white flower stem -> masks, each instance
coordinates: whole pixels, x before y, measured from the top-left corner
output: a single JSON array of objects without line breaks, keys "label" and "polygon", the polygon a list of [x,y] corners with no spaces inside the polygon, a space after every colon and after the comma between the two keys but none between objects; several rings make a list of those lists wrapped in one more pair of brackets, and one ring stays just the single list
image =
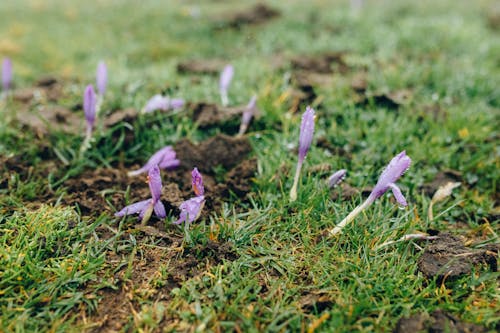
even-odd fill
[{"label": "white flower stem", "polygon": [[226,90],[222,90],[220,91],[221,97],[222,106],[226,107],[229,104],[227,91]]},{"label": "white flower stem", "polygon": [[153,202],[152,201],[151,204],[150,204],[145,212],[141,221],[141,226],[145,226],[151,217],[154,207]]},{"label": "white flower stem", "polygon": [[184,226],[185,240],[187,243],[191,243],[192,240],[191,239],[189,229],[190,223],[189,223],[186,221],[184,221]]},{"label": "white flower stem", "polygon": [[292,202],[296,200],[297,198],[297,192],[298,182],[300,177],[301,167],[302,169],[303,160],[299,159],[297,165],[296,171],[292,188],[290,192],[290,199]]},{"label": "white flower stem", "polygon": [[80,155],[81,157],[90,146],[90,142],[92,138],[92,128],[91,126],[87,126],[86,134],[83,142],[82,143],[80,150]]},{"label": "white flower stem", "polygon": [[333,236],[339,234],[345,226],[353,220],[361,212],[372,204],[374,200],[372,200],[369,196],[363,203],[358,206],[352,211],[339,223],[332,229],[330,231],[330,235]]}]

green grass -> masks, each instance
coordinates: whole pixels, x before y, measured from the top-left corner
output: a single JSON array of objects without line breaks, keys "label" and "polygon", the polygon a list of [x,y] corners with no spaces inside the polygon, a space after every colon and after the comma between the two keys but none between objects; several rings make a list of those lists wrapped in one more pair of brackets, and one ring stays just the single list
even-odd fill
[{"label": "green grass", "polygon": [[[139,7],[132,1],[89,1],[85,2],[34,1],[1,1],[0,55],[13,58],[16,87],[30,86],[40,76],[50,74],[67,79],[67,98],[59,102],[68,108],[80,102],[85,84],[93,82],[97,63],[103,58],[109,66],[110,83],[103,109],[141,108],[149,97],[168,87],[175,87],[175,95],[191,101],[219,101],[216,77],[201,77],[200,84],[193,84],[190,76],[176,74],[176,64],[183,59],[220,57],[235,65],[235,76],[229,94],[232,105],[243,104],[256,92],[262,112],[258,130],[249,134],[259,166],[251,202],[235,208],[230,201],[223,211],[193,225],[190,234],[196,244],[207,244],[210,229],[219,229],[218,240],[233,242],[239,259],[214,265],[170,291],[167,303],[134,294],[134,309],[124,324],[134,331],[171,330],[240,330],[244,332],[305,331],[322,317],[317,331],[390,331],[401,316],[441,308],[467,321],[483,324],[492,331],[499,328],[498,272],[478,271],[444,286],[415,273],[420,251],[411,243],[401,243],[376,251],[375,246],[409,233],[436,227],[498,244],[498,221],[483,222],[495,204],[499,175],[499,34],[487,27],[486,15],[494,1],[383,1],[371,2],[359,16],[352,15],[345,1],[269,2],[283,12],[281,17],[262,25],[235,30],[215,30],[221,14],[232,11],[228,2],[142,1]],[[4,170],[9,176],[0,190],[0,331],[79,331],[83,312],[92,317],[99,299],[96,291],[105,287],[123,288],[117,281],[103,281],[101,276],[113,276],[115,267],[106,264],[111,250],[121,254],[122,265],[129,265],[143,250],[163,246],[151,238],[136,238],[132,230],[133,218],[122,223],[105,213],[97,219],[82,219],[74,207],[44,205],[44,194],[64,195],[58,184],[64,176],[77,178],[84,168],[108,167],[121,162],[144,161],[157,149],[185,137],[198,142],[215,134],[220,129],[199,130],[185,114],[151,114],[138,120],[135,139],[125,152],[122,143],[114,144],[109,130],[98,134],[100,144],[87,153],[84,160],[72,161],[82,140],[79,134],[54,133],[42,143],[71,161],[70,167],[59,165],[47,175],[38,173],[36,167],[28,175]],[[328,154],[323,149],[312,147],[304,165],[297,201],[290,204],[288,196],[295,166],[300,116],[291,114],[280,98],[289,87],[284,81],[286,69],[274,69],[270,61],[278,54],[286,57],[335,50],[348,50],[347,62],[357,71],[366,70],[369,92],[386,92],[411,88],[412,100],[395,112],[374,105],[356,106],[348,77],[335,76],[331,85],[321,88],[322,106],[317,108],[316,138],[321,136],[352,153],[352,158]],[[362,200],[361,196],[347,202],[330,200],[324,180],[309,169],[320,162],[348,170],[347,182],[356,187],[374,185],[383,167],[403,148],[413,160],[411,169],[398,181],[411,205],[399,211],[385,195],[347,227],[339,238],[316,242],[317,237],[348,214]],[[0,155],[18,155],[35,167],[42,163],[40,142],[32,132],[19,130],[10,119],[20,106],[12,101],[1,104]],[[429,200],[418,188],[445,168],[461,171],[464,181],[451,198],[435,206],[435,221],[426,219]],[[175,256],[158,268],[149,285],[162,289],[174,265]],[[301,305],[306,295],[321,293],[331,300],[325,309],[304,309]],[[112,229],[114,235],[106,242],[95,233],[96,227]],[[437,104],[446,116],[436,118],[424,110]],[[168,231],[182,237],[183,229],[168,227]],[[193,8],[199,8],[199,18],[188,15]],[[181,244],[187,250],[194,244]]]}]

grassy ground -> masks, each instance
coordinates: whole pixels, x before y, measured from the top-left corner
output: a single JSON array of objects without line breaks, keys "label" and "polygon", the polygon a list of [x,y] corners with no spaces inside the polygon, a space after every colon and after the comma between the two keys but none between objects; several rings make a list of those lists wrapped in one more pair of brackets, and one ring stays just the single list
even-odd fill
[{"label": "grassy ground", "polygon": [[[103,144],[88,152],[85,159],[63,166],[60,161],[47,176],[36,173],[43,163],[40,141],[33,132],[21,130],[11,119],[19,106],[11,100],[1,105],[0,154],[5,157],[19,156],[34,169],[25,174],[4,168],[0,191],[0,331],[72,331],[99,326],[99,304],[112,296],[127,313],[118,328],[122,330],[223,331],[391,331],[400,317],[441,308],[467,321],[482,324],[492,331],[500,326],[499,273],[480,268],[458,280],[441,284],[416,272],[421,249],[406,241],[377,251],[376,246],[405,234],[430,229],[449,230],[466,237],[474,244],[498,243],[498,221],[491,218],[498,190],[499,168],[499,34],[488,26],[487,18],[494,1],[371,1],[359,14],[353,14],[345,1],[271,2],[283,15],[262,25],[219,30],[224,14],[252,4],[210,0],[200,5],[193,1],[142,1],[140,7],[133,1],[87,1],[83,3],[56,1],[1,1],[0,55],[13,59],[16,87],[30,86],[42,75],[51,74],[69,81],[61,106],[70,107],[80,102],[84,86],[94,81],[96,63],[103,58],[109,66],[110,84],[103,109],[141,108],[150,96],[170,86],[176,95],[190,101],[204,100],[218,102],[217,78],[205,75],[194,85],[191,76],[176,73],[178,61],[195,58],[222,58],[235,65],[235,76],[229,93],[232,105],[244,104],[256,93],[262,117],[248,135],[259,163],[250,202],[228,202],[223,209],[191,226],[192,244],[179,242],[176,256],[155,237],[142,237],[134,229],[135,217],[121,222],[108,213],[82,217],[77,208],[57,204],[67,194],[58,177],[78,177],[83,170],[147,159],[154,150],[183,138],[200,141],[219,133],[219,129],[199,130],[185,114],[156,114],[135,124],[136,138],[127,150],[110,143],[111,133],[101,134]],[[287,199],[295,166],[300,116],[288,112],[286,68],[277,70],[273,65],[275,59],[332,51],[348,50],[347,62],[353,69],[366,71],[368,93],[411,89],[411,99],[395,112],[373,104],[358,106],[350,86],[352,76],[335,75],[331,83],[318,89],[322,103],[317,107],[316,138],[322,137],[350,154],[339,156],[313,145],[307,158],[296,203]],[[318,240],[319,235],[340,220],[363,199],[361,194],[348,201],[332,200],[324,180],[312,167],[323,163],[348,170],[348,183],[357,188],[374,184],[383,166],[404,148],[413,161],[411,169],[399,180],[410,206],[400,211],[386,195],[359,217],[336,239]],[[462,185],[448,201],[436,205],[434,221],[426,217],[430,199],[420,189],[445,168],[462,172]],[[42,144],[71,160],[81,141],[80,134],[53,133]],[[207,244],[210,239],[234,245],[234,258],[215,263],[196,252],[197,246]],[[193,253],[203,268],[174,287],[169,282],[185,252]],[[184,230],[169,225],[174,216],[168,216],[164,232],[181,239]],[[47,192],[60,200],[45,202]],[[105,238],[95,230],[107,230],[111,236]],[[427,111],[432,107],[439,111],[437,117]]]}]

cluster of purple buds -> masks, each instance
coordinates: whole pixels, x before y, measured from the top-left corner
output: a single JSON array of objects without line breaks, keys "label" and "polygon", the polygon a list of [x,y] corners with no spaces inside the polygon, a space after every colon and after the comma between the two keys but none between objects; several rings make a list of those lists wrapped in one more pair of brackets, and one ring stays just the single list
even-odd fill
[{"label": "cluster of purple buds", "polygon": [[166,111],[171,110],[182,108],[186,102],[180,98],[172,98],[158,94],[150,98],[145,105],[142,110],[143,113],[147,113],[152,112],[156,110]]},{"label": "cluster of purple buds", "polygon": [[12,64],[11,59],[7,57],[3,59],[2,66],[2,87],[4,92],[8,91],[10,89],[12,80]]},{"label": "cluster of purple buds", "polygon": [[243,113],[238,135],[243,135],[246,131],[247,130],[251,120],[254,115],[256,111],[256,106],[257,96],[254,95],[250,100],[245,109]]},{"label": "cluster of purple buds", "polygon": [[162,191],[162,184],[159,166],[154,166],[149,169],[147,178],[151,194],[151,199],[144,200],[127,206],[115,214],[116,218],[139,213],[139,217],[142,225],[146,224],[154,211],[155,215],[161,219],[166,217],[166,213],[165,208],[160,199]]},{"label": "cluster of purple buds", "polygon": [[411,161],[410,157],[406,155],[405,150],[392,159],[380,176],[378,181],[367,199],[362,204],[357,207],[345,218],[332,229],[330,231],[330,235],[335,235],[341,232],[343,228],[365,209],[370,206],[373,202],[384,194],[387,190],[391,189],[397,202],[402,206],[406,206],[407,202],[400,189],[395,183],[408,169],[410,167]]},{"label": "cluster of purple buds", "polygon": [[234,69],[232,65],[226,65],[220,75],[219,88],[221,97],[221,101],[223,106],[227,106],[229,104],[228,95],[228,89],[232,80],[234,73]]},{"label": "cluster of purple buds", "polygon": [[314,126],[315,110],[308,106],[302,116],[299,138],[298,161],[296,171],[292,188],[290,194],[290,200],[294,202],[297,198],[297,188],[301,170],[304,160],[311,145],[313,137],[314,131]]},{"label": "cluster of purple buds", "polygon": [[174,168],[180,165],[180,161],[176,158],[176,154],[171,146],[165,146],[152,155],[148,161],[143,167],[139,169],[134,171],[128,172],[128,176],[136,176],[148,171],[157,166],[161,169],[169,169]]},{"label": "cluster of purple buds", "polygon": [[181,203],[179,207],[181,211],[179,219],[172,223],[176,224],[180,224],[183,222],[189,224],[196,220],[200,215],[204,205],[205,204],[204,189],[202,177],[197,168],[194,168],[192,172],[192,187],[194,192],[196,196],[185,201]]}]

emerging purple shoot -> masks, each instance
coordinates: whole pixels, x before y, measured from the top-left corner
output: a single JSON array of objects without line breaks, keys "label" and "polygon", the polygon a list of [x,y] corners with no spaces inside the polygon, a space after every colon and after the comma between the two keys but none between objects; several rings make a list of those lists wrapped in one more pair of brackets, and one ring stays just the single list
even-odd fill
[{"label": "emerging purple shoot", "polygon": [[85,138],[82,145],[81,150],[82,153],[89,148],[90,143],[92,136],[93,128],[95,123],[97,102],[96,95],[94,89],[92,85],[88,85],[84,91],[83,104],[84,113],[86,121],[86,133]]},{"label": "emerging purple shoot", "polygon": [[171,109],[178,109],[183,107],[185,103],[184,99],[176,98],[170,99],[170,97],[161,95],[162,94],[158,94],[150,98],[145,105],[142,110],[143,113],[148,113],[157,110],[167,111]]},{"label": "emerging purple shoot", "polygon": [[192,184],[193,190],[196,196],[183,202],[179,207],[181,211],[179,219],[172,223],[177,224],[181,224],[183,221],[187,225],[191,223],[196,220],[199,216],[203,208],[205,201],[204,193],[204,189],[202,177],[197,168],[194,168],[192,172]]},{"label": "emerging purple shoot", "polygon": [[180,161],[176,158],[176,154],[171,146],[166,146],[159,150],[151,156],[147,163],[141,168],[137,170],[128,172],[128,176],[136,176],[148,171],[152,168],[157,166],[161,169],[169,169],[174,168],[180,165]]},{"label": "emerging purple shoot", "polygon": [[228,89],[234,74],[234,69],[232,65],[226,65],[222,72],[221,73],[220,77],[219,88],[221,96],[221,101],[223,106],[227,106],[229,104],[228,97]]},{"label": "emerging purple shoot", "polygon": [[96,84],[98,92],[101,98],[103,97],[106,91],[108,77],[107,74],[107,67],[104,61],[100,61],[97,68],[96,77]]},{"label": "emerging purple shoot", "polygon": [[141,220],[141,225],[145,225],[149,220],[154,210],[155,215],[160,218],[166,218],[166,213],[165,208],[163,204],[160,199],[162,191],[162,184],[161,179],[160,170],[157,165],[149,169],[147,180],[148,181],[151,194],[151,199],[144,200],[127,206],[120,211],[114,214],[117,217],[121,217],[138,213]]},{"label": "emerging purple shoot", "polygon": [[256,110],[256,106],[257,96],[254,95],[249,102],[246,107],[243,113],[238,135],[243,135],[246,131],[247,130],[251,120],[254,115]]},{"label": "emerging purple shoot", "polygon": [[2,85],[4,92],[8,91],[10,89],[12,80],[12,63],[10,59],[11,58],[6,57],[3,59],[2,66]]},{"label": "emerging purple shoot", "polygon": [[328,186],[329,188],[333,188],[340,184],[346,176],[346,171],[345,169],[341,169],[331,175],[328,180]]},{"label": "emerging purple shoot", "polygon": [[341,230],[359,214],[373,203],[376,199],[380,197],[389,189],[391,189],[396,199],[401,206],[406,206],[407,202],[398,186],[394,183],[409,169],[412,160],[406,154],[405,150],[391,160],[380,176],[376,185],[367,199],[362,204],[357,207],[345,218],[332,229],[330,231],[330,235],[335,235],[341,232]]},{"label": "emerging purple shoot", "polygon": [[298,160],[296,171],[292,188],[290,194],[290,200],[294,202],[297,198],[297,188],[301,170],[303,162],[311,145],[313,137],[314,131],[314,126],[315,110],[308,106],[302,116],[299,139],[299,143]]}]

